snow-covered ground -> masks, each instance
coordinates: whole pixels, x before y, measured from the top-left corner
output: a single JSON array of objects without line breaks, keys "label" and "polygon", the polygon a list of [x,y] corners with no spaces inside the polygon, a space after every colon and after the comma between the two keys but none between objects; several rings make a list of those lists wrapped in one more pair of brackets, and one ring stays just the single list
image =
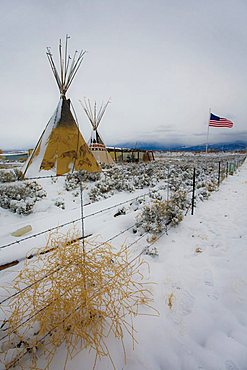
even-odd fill
[{"label": "snow-covered ground", "polygon": [[[247,186],[247,163],[244,163],[239,172],[225,180],[219,191],[212,194],[208,201],[200,204],[196,209],[195,216],[188,215],[182,223],[175,229],[170,230],[169,235],[162,238],[156,246],[159,251],[159,257],[154,260],[149,258],[151,271],[150,279],[158,283],[155,289],[155,302],[160,314],[160,318],[138,318],[136,322],[139,344],[134,352],[129,354],[126,369],[131,370],[145,369],[190,370],[200,369],[209,370],[247,370],[247,271],[246,267],[247,253],[247,198],[246,194]],[[172,294],[172,308],[168,307],[168,297]]]},{"label": "snow-covered ground", "polygon": [[[159,255],[154,257],[142,255],[149,264],[150,269],[145,281],[157,283],[151,287],[154,299],[153,305],[160,313],[159,317],[151,316],[140,316],[135,319],[136,338],[138,342],[133,352],[131,339],[127,334],[124,339],[127,357],[126,364],[120,344],[111,336],[106,341],[117,370],[161,369],[166,370],[247,370],[247,270],[245,264],[247,253],[247,226],[246,221],[247,199],[246,195],[247,177],[247,162],[232,176],[228,176],[221,185],[219,191],[213,192],[208,201],[198,202],[193,216],[188,214],[178,226],[169,230],[168,235],[163,235],[155,244]],[[0,233],[2,245],[14,241],[9,233],[24,225],[31,224],[35,233],[80,217],[79,198],[65,192],[61,183],[65,180],[61,179],[51,186],[51,180],[44,179],[42,183],[49,191],[49,199],[43,199],[35,205],[35,212],[27,216],[12,214],[7,210],[0,210]],[[112,208],[85,220],[86,234],[101,235],[101,239],[105,240],[130,227],[135,223],[136,203],[131,201],[125,205],[126,214],[114,217],[118,208]],[[30,249],[41,246],[47,238],[43,235],[34,239],[30,239],[13,247],[8,247],[0,250],[1,263],[24,257]],[[85,207],[85,216],[147,193],[149,189],[143,188],[130,193],[115,193],[109,198],[101,200]],[[94,353],[84,350],[66,365],[68,370],[91,369],[95,358]],[[22,261],[18,266],[0,272],[1,286],[7,286],[21,267]],[[117,249],[123,242],[132,243],[140,237],[129,230],[114,240],[113,244]],[[50,366],[52,370],[62,370],[66,352],[61,347]],[[104,358],[95,365],[97,370],[112,369],[111,360]],[[132,252],[138,254],[147,243],[145,234],[140,243],[135,244]],[[60,196],[66,199],[66,210],[54,206],[54,202]],[[1,298],[7,295],[3,288]]]}]

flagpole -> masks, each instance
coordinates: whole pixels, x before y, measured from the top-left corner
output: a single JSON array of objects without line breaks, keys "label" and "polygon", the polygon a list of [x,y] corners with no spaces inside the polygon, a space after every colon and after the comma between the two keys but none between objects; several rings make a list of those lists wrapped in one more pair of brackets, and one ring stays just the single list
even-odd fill
[{"label": "flagpole", "polygon": [[208,146],[209,132],[209,126],[211,114],[211,108],[209,108],[209,117],[208,122],[207,133],[206,148],[206,155],[208,152]]}]

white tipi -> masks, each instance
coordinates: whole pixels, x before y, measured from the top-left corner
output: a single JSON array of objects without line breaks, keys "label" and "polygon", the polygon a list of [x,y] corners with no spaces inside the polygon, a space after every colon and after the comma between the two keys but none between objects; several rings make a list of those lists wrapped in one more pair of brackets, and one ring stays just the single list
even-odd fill
[{"label": "white tipi", "polygon": [[99,134],[98,130],[99,124],[100,124],[107,107],[111,100],[108,100],[106,104],[102,103],[101,107],[97,110],[97,105],[95,101],[93,106],[93,108],[89,99],[84,99],[84,103],[80,102],[86,115],[88,118],[92,126],[92,131],[91,136],[89,142],[89,146],[93,153],[96,160],[100,163],[109,164],[113,164],[114,162],[111,156],[107,150],[102,138]]},{"label": "white tipi", "polygon": [[68,41],[69,37],[67,34],[65,44],[65,50],[63,53],[61,39],[59,45],[59,70],[55,65],[50,48],[47,48],[47,56],[53,73],[60,91],[60,100],[54,114],[48,123],[37,144],[24,166],[22,170],[24,176],[29,177],[42,176],[43,174],[60,175],[78,170],[86,170],[90,172],[99,172],[101,169],[80,132],[79,128],[74,118],[70,109],[71,104],[69,99],[66,99],[65,95],[73,80],[80,66],[86,51],[77,52],[76,50],[72,58],[68,53]]}]

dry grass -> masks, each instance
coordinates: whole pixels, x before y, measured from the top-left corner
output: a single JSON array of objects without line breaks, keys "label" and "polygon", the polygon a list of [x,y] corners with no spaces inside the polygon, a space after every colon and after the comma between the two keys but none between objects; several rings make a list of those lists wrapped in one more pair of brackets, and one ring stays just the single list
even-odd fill
[{"label": "dry grass", "polygon": [[[145,307],[145,314],[153,314],[151,305],[152,297],[150,291],[144,287],[143,276],[141,272],[143,263],[140,259],[134,259],[130,264],[127,248],[123,248],[118,252],[113,252],[111,244],[100,245],[95,241],[82,244],[81,240],[72,243],[68,242],[77,238],[76,232],[73,231],[66,235],[55,234],[51,236],[45,248],[41,250],[35,259],[27,262],[22,270],[14,281],[14,288],[20,292],[10,303],[11,313],[8,322],[8,335],[4,348],[3,363],[6,369],[17,367],[19,369],[38,369],[38,358],[43,358],[45,364],[42,368],[47,370],[57,350],[64,343],[67,350],[67,359],[73,357],[81,350],[86,348],[95,350],[96,360],[101,357],[107,356],[111,359],[106,340],[110,333],[114,335],[124,347],[123,342],[124,335],[127,331],[134,341],[133,317],[139,314],[140,306]],[[22,290],[25,286],[30,286],[26,289]],[[44,252],[49,249],[49,253]]]},{"label": "dry grass", "polygon": [[175,298],[174,293],[173,293],[169,294],[167,301],[167,304],[170,309],[174,308],[173,307],[174,301]]}]

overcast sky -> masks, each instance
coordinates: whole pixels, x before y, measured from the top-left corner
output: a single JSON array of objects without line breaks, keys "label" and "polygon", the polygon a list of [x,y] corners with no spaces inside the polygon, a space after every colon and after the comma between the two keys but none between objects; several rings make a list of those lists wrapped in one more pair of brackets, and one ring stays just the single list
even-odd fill
[{"label": "overcast sky", "polygon": [[151,141],[169,143],[197,144],[206,142],[209,107],[215,114],[231,119],[235,124],[232,129],[210,129],[209,142],[228,141],[234,139],[247,139],[247,0],[50,0],[0,0],[0,48],[1,52],[0,65],[1,98],[0,103],[0,148],[25,148],[34,146],[59,101],[59,92],[49,66],[45,52],[47,46],[51,46],[55,57],[59,38],[65,39],[66,32],[70,35],[70,50],[85,49],[87,53],[79,71],[66,96],[71,98],[76,111],[83,136],[88,140],[91,129],[78,101],[84,97],[104,102],[111,96],[111,102],[100,125],[100,131],[107,145],[130,141],[140,143]]}]

